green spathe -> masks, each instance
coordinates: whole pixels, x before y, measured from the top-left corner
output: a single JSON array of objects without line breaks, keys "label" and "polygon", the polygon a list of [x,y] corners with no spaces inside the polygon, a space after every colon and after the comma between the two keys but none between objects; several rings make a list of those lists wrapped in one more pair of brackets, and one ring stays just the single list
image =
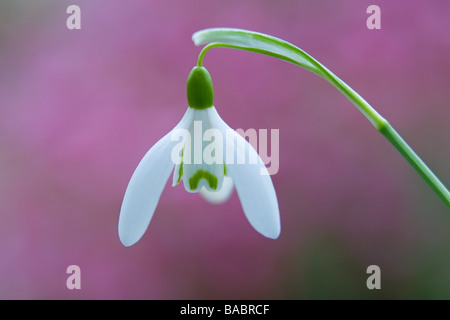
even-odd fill
[{"label": "green spathe", "polygon": [[192,70],[188,78],[187,83],[187,96],[188,104],[191,108],[198,109],[205,109],[213,106],[214,98],[213,86],[211,77],[209,73],[205,67],[195,66]]}]

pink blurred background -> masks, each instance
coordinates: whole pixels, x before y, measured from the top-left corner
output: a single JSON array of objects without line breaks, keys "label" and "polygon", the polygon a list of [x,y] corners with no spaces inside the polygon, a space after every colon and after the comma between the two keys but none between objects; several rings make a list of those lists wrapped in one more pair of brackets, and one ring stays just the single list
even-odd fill
[{"label": "pink blurred background", "polygon": [[[450,183],[450,18],[449,0],[389,1],[320,0],[316,1],[186,1],[48,0],[32,1],[3,0],[0,4],[0,299],[302,299],[341,298],[369,299],[450,298],[450,211],[384,137],[376,131],[348,100],[324,80],[293,65],[264,56],[227,49],[214,49],[207,54],[204,63],[214,81],[216,106],[223,119],[233,128],[280,129],[280,169],[273,177],[281,211],[282,233],[277,241],[266,239],[253,230],[244,217],[236,192],[227,203],[215,206],[205,202],[201,197],[167,185],[148,230],[137,244],[126,249],[118,239],[117,226],[121,200],[130,177],[145,152],[177,123],[186,109],[185,81],[201,50],[190,41],[194,31],[210,27],[238,27],[278,36],[303,48],[354,88],[388,120],[448,187]],[[66,29],[66,8],[73,3],[81,6],[81,30]],[[66,289],[66,267],[75,263],[81,267],[81,290]],[[366,8],[373,3],[381,7],[381,30],[366,29]],[[381,269],[381,290],[366,289],[366,267],[377,264]]]}]

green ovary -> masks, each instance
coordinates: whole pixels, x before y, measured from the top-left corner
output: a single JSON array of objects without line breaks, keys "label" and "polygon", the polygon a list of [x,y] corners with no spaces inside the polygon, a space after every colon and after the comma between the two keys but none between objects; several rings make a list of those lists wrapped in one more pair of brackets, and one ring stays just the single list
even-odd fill
[{"label": "green ovary", "polygon": [[189,180],[189,186],[191,190],[196,190],[198,186],[198,184],[201,179],[205,179],[208,183],[210,188],[216,191],[218,183],[218,178],[209,172],[202,170],[198,170]]}]

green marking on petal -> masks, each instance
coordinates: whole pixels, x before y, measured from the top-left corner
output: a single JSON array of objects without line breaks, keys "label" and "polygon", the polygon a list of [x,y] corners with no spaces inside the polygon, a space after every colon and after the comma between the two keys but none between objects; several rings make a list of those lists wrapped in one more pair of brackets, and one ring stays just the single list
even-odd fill
[{"label": "green marking on petal", "polygon": [[[181,180],[183,173],[183,160],[182,160],[180,164],[178,174],[178,178],[176,183],[179,183]],[[181,159],[183,159],[184,152],[184,147],[182,150]]]},{"label": "green marking on petal", "polygon": [[183,163],[182,161],[179,167],[178,177],[177,182],[178,183],[180,182],[183,174]]},{"label": "green marking on petal", "polygon": [[216,190],[218,185],[218,178],[214,175],[207,171],[202,170],[198,170],[189,180],[189,186],[191,190],[196,190],[198,186],[198,184],[201,179],[205,179],[208,183],[210,188],[214,190]]},{"label": "green marking on petal", "polygon": [[224,167],[224,176],[227,176],[227,172],[225,164]]}]

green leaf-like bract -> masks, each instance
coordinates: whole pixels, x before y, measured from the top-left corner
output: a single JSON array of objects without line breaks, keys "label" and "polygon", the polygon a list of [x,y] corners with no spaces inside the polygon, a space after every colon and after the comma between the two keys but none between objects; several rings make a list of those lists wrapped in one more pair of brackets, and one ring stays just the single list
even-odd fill
[{"label": "green leaf-like bract", "polygon": [[194,34],[192,38],[196,46],[197,45],[212,43],[216,43],[227,44],[236,48],[268,55],[281,59],[300,66],[321,76],[321,72],[317,67],[318,62],[316,60],[299,48],[285,41],[275,37],[260,33],[240,29],[226,28],[212,28],[199,31]]}]

